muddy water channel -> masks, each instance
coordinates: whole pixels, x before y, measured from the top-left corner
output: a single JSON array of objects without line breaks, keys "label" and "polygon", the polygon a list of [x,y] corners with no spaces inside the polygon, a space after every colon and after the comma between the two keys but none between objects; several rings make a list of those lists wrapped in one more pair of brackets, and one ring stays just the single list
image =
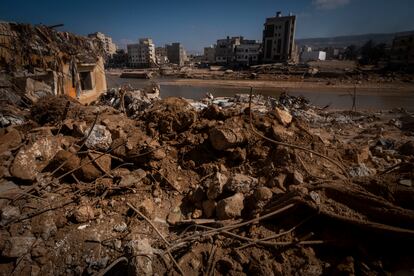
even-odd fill
[{"label": "muddy water channel", "polygon": [[[120,78],[114,75],[107,75],[107,80],[108,88],[116,88],[123,84],[129,83],[133,87],[138,89],[144,87],[154,81],[160,85],[162,98],[171,96],[188,98],[198,100],[204,98],[206,93],[210,93],[217,97],[234,96],[235,94],[248,93],[250,89],[249,87],[241,87],[214,85],[214,81],[207,86],[200,85],[192,86],[194,85],[173,84],[174,79],[168,78],[159,78],[151,80],[147,80],[127,78]],[[338,89],[332,88],[332,92],[326,89],[322,92],[314,90],[290,89],[285,90],[280,88],[269,88],[254,88],[254,93],[270,96],[277,97],[284,91],[288,92],[291,95],[298,96],[302,95],[309,99],[314,105],[322,107],[329,105],[330,108],[337,109],[351,109],[353,102],[353,89]],[[396,96],[392,91],[386,92],[382,91],[377,93],[373,91],[366,93],[357,90],[356,95],[356,103],[357,109],[364,109],[375,110],[399,108],[403,108],[409,111],[414,111],[414,90],[403,94],[399,92]]]}]

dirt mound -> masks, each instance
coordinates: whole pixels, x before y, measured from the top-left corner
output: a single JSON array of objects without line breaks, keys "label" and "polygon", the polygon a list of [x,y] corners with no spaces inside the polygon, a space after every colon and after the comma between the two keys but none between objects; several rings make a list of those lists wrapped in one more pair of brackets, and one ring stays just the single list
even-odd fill
[{"label": "dirt mound", "polygon": [[41,99],[33,107],[27,121],[0,131],[1,150],[0,206],[1,210],[0,249],[2,260],[0,270],[5,274],[91,274],[108,275],[131,274],[185,275],[208,274],[320,275],[325,274],[369,275],[412,272],[414,260],[411,248],[414,244],[413,137],[396,123],[402,114],[393,112],[369,113],[326,112],[313,107],[304,99],[284,95],[280,100],[242,95],[226,99],[207,99],[196,103],[178,98],[151,100],[141,106],[142,95],[121,105],[122,94],[109,94],[96,105],[86,107],[63,97]]}]

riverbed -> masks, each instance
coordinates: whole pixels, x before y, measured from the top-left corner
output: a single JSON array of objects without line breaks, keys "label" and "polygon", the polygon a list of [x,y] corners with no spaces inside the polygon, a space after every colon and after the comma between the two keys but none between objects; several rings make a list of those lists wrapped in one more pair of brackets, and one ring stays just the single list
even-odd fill
[{"label": "riverbed", "polygon": [[322,107],[328,106],[333,109],[351,109],[353,104],[353,95],[356,91],[356,105],[357,109],[371,110],[380,110],[398,108],[403,108],[409,111],[414,111],[414,90],[409,87],[404,89],[396,89],[391,86],[365,87],[352,87],[320,86],[310,83],[305,83],[299,86],[295,86],[290,84],[264,82],[244,81],[239,81],[235,82],[218,80],[194,80],[163,78],[159,78],[151,80],[147,80],[127,78],[119,78],[119,76],[107,74],[107,80],[108,88],[115,88],[128,83],[134,88],[138,89],[146,86],[153,82],[157,82],[161,89],[160,94],[162,98],[171,96],[188,98],[196,100],[204,98],[206,93],[210,93],[216,97],[234,96],[235,94],[246,93],[250,92],[250,87],[253,87],[254,93],[268,96],[277,97],[283,92],[296,96],[304,96],[310,100],[314,105]]}]

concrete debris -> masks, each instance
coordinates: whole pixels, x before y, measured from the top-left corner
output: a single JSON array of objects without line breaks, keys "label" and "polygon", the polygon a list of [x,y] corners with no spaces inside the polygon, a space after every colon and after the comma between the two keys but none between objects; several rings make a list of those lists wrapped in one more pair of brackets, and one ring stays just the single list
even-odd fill
[{"label": "concrete debris", "polygon": [[75,211],[73,215],[75,220],[79,223],[83,223],[88,221],[92,219],[94,219],[95,215],[94,210],[90,205],[84,205],[79,207],[78,207]]},{"label": "concrete debris", "polygon": [[[137,90],[126,85],[109,91],[83,105],[86,92],[74,99],[85,80],[80,79],[87,68],[97,78],[102,75],[94,72],[100,61],[95,42],[42,26],[35,27],[1,23],[8,45],[16,45],[16,54],[6,50],[0,53],[12,74],[6,78],[1,78],[0,96],[6,95],[2,101],[0,139],[0,250],[2,258],[0,269],[4,274],[65,274],[88,275],[101,273],[115,261],[114,266],[107,274],[164,275],[181,273],[188,275],[215,274],[250,275],[333,274],[340,272],[387,275],[412,262],[408,253],[413,247],[414,194],[412,190],[413,163],[412,134],[406,111],[336,111],[314,107],[307,99],[283,94],[278,98],[253,95],[249,111],[250,95],[240,94],[230,97],[215,97],[211,94],[198,101],[172,97],[160,100],[158,84]],[[261,79],[261,71],[288,72],[289,65],[269,65],[256,68],[254,78]],[[343,260],[351,251],[347,246],[357,244],[362,253]],[[150,222],[129,209],[129,204],[135,206]],[[73,89],[64,88],[70,78]],[[192,68],[180,73],[192,75]],[[300,68],[306,74],[310,68]],[[20,87],[18,94],[13,85]]]},{"label": "concrete debris", "polygon": [[127,245],[128,248],[132,257],[132,261],[129,267],[129,275],[153,275],[153,265],[152,263],[154,255],[154,250],[151,245],[148,239],[140,239],[138,240],[131,240]]},{"label": "concrete debris", "polygon": [[255,178],[247,175],[241,174],[235,174],[231,176],[229,180],[226,184],[224,188],[228,191],[236,193],[244,193],[244,194],[248,193],[253,190],[253,189],[258,183],[258,179]]},{"label": "concrete debris", "polygon": [[25,146],[19,150],[16,156],[10,169],[11,174],[15,177],[19,178],[23,180],[34,180],[37,174],[41,172],[48,165],[50,161],[61,148],[60,145],[60,139],[52,136],[53,137],[42,137],[30,145]]},{"label": "concrete debris", "polygon": [[88,128],[85,133],[85,138],[87,137],[85,144],[88,148],[92,149],[101,150],[105,151],[106,150],[110,147],[112,143],[112,139],[111,134],[106,128],[105,126],[101,125],[95,125],[92,130]]},{"label": "concrete debris", "polygon": [[276,118],[282,125],[286,126],[290,124],[293,118],[288,111],[280,109],[281,108],[276,107],[275,110],[275,114]]},{"label": "concrete debris", "polygon": [[361,177],[374,175],[376,173],[375,169],[368,168],[364,163],[360,164],[360,165],[350,168],[349,174],[353,177]]},{"label": "concrete debris", "polygon": [[213,177],[207,179],[204,184],[207,188],[207,198],[213,200],[220,196],[223,191],[223,186],[227,183],[228,177],[223,174],[219,172],[216,172]]},{"label": "concrete debris", "polygon": [[221,220],[231,219],[233,218],[240,217],[243,209],[244,209],[244,197],[242,193],[236,193],[236,194],[230,197],[220,200],[217,204],[216,210],[217,214],[217,218]]},{"label": "concrete debris", "polygon": [[238,146],[239,145],[247,141],[247,136],[243,133],[242,129],[235,129],[225,128],[221,127],[223,128],[214,128],[210,130],[209,134],[209,138],[212,145],[216,150],[223,150]]}]

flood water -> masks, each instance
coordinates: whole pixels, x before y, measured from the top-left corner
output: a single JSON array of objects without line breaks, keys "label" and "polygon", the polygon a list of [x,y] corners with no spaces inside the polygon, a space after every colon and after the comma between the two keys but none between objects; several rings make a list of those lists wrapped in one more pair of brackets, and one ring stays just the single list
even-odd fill
[{"label": "flood water", "polygon": [[[210,93],[217,97],[230,97],[236,94],[249,93],[250,87],[242,88],[237,87],[215,86],[210,85],[206,86],[177,85],[165,84],[172,79],[160,78],[152,80],[147,80],[128,78],[119,78],[119,76],[107,75],[107,80],[108,88],[115,88],[128,83],[134,88],[142,88],[154,81],[160,85],[161,89],[160,94],[162,98],[171,96],[187,98],[197,100],[204,98],[206,93]],[[356,101],[357,109],[362,109],[377,110],[384,109],[403,108],[409,111],[414,111],[414,91],[410,91],[405,94],[392,95],[382,92],[381,93],[369,92],[357,96]],[[352,90],[347,91],[345,90],[340,92],[336,91],[329,92],[329,91],[320,92],[310,91],[299,91],[288,89],[288,94],[295,96],[304,96],[310,100],[312,104],[322,107],[329,105],[330,108],[337,109],[351,109],[352,105]],[[254,93],[269,96],[278,97],[282,91],[280,88],[254,88]]]}]

